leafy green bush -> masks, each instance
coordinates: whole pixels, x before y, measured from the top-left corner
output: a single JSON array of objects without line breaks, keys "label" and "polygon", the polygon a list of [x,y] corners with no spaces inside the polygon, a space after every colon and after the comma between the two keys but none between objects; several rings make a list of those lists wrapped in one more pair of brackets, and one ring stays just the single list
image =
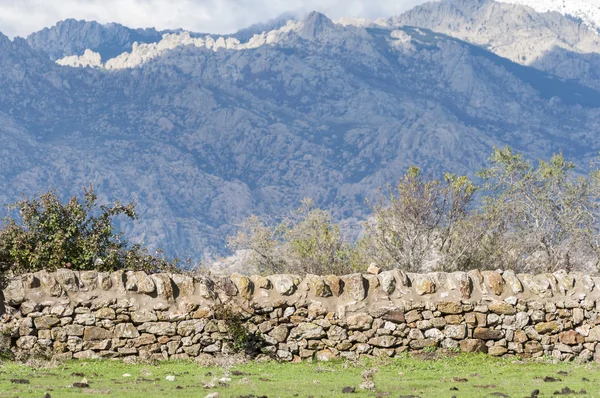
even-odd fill
[{"label": "leafy green bush", "polygon": [[18,273],[34,271],[43,269],[52,270],[65,267],[77,270],[90,270],[109,271],[126,268],[154,271],[175,267],[176,263],[172,263],[160,256],[149,254],[147,250],[136,245],[129,249],[121,234],[114,231],[113,219],[118,216],[123,216],[132,220],[136,219],[134,204],[122,205],[119,201],[110,206],[97,204],[97,197],[92,187],[84,188],[83,202],[74,195],[66,204],[62,204],[54,190],[29,199],[25,197],[20,201],[8,206],[12,210],[18,210],[20,221],[10,216],[5,218],[3,227],[0,231],[0,271]]}]

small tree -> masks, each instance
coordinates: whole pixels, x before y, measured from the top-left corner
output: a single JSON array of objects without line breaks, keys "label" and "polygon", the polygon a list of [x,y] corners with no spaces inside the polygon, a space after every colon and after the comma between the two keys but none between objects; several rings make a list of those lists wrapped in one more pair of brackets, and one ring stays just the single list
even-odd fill
[{"label": "small tree", "polygon": [[309,199],[305,199],[297,210],[277,223],[268,225],[255,216],[251,216],[241,224],[237,234],[228,238],[228,246],[233,250],[249,250],[249,265],[263,273],[336,274],[352,273],[352,248],[343,240],[338,226],[334,224],[328,212],[314,208],[314,203]]},{"label": "small tree", "polygon": [[575,165],[565,160],[562,154],[555,154],[549,162],[539,160],[536,168],[519,154],[507,147],[503,149],[495,149],[490,160],[491,166],[478,174],[485,180],[483,203],[483,213],[487,222],[488,237],[495,234],[500,253],[497,257],[498,266],[520,270],[553,271],[560,268],[571,269],[575,266],[582,266],[583,258],[597,258],[598,215],[599,182],[598,171],[593,170],[589,176],[575,178],[574,173]]},{"label": "small tree", "polygon": [[123,205],[119,202],[109,206],[105,205],[97,206],[97,197],[91,185],[84,189],[83,203],[75,195],[65,204],[61,203],[54,190],[30,199],[25,197],[20,201],[8,206],[11,210],[19,210],[20,221],[9,216],[5,218],[3,227],[0,231],[0,266],[5,272],[10,270],[16,273],[33,271],[43,269],[52,270],[63,267],[79,270],[91,270],[108,271],[126,267],[155,270],[159,267],[173,266],[168,261],[149,254],[139,246],[127,250],[127,242],[122,239],[122,234],[114,232],[113,219],[121,215],[133,220],[136,216],[133,204]]},{"label": "small tree", "polygon": [[443,179],[425,179],[418,167],[410,167],[394,190],[391,189],[387,200],[382,196],[373,209],[373,220],[366,225],[367,241],[363,246],[378,263],[384,266],[401,268],[411,271],[420,271],[431,261],[437,268],[458,267],[468,259],[466,247],[461,246],[460,238],[456,233],[466,218],[469,206],[476,191],[474,184],[465,176],[457,176],[453,174],[446,174]]}]

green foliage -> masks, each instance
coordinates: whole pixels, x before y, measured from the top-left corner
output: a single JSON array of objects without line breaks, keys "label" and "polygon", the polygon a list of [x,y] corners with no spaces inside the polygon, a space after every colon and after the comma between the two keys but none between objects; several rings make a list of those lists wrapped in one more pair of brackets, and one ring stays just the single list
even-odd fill
[{"label": "green foliage", "polygon": [[248,354],[253,354],[258,352],[262,346],[262,341],[260,337],[255,335],[248,330],[241,315],[228,305],[220,305],[215,311],[214,319],[224,321],[226,326],[228,335],[231,340],[231,346],[234,352],[244,352]]},{"label": "green foliage", "polygon": [[152,271],[167,268],[173,268],[175,264],[171,264],[162,257],[150,255],[147,250],[136,245],[129,249],[121,234],[114,231],[113,219],[119,215],[134,220],[136,216],[133,204],[124,205],[119,202],[109,205],[97,206],[97,197],[91,186],[84,188],[83,202],[74,196],[65,204],[61,203],[54,190],[29,199],[25,197],[22,200],[8,206],[12,210],[18,210],[21,222],[9,216],[5,218],[4,225],[0,231],[0,271],[18,273],[34,271],[43,269],[52,270],[65,267],[77,270],[87,270],[110,271],[123,268],[140,269]]}]

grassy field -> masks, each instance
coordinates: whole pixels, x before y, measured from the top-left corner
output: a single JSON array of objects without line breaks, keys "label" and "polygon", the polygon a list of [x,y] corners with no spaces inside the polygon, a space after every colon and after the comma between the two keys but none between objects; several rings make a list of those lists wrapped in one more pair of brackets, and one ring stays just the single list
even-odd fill
[{"label": "grassy field", "polygon": [[581,365],[570,363],[526,362],[498,359],[480,355],[434,356],[429,358],[373,359],[356,362],[282,364],[273,362],[236,364],[232,366],[202,367],[192,362],[163,362],[156,364],[126,364],[120,361],[105,361],[71,362],[35,366],[6,362],[0,364],[0,397],[43,397],[47,393],[52,397],[107,395],[118,397],[202,397],[218,391],[220,397],[409,397],[526,397],[575,396],[600,397],[600,366],[596,364]]}]

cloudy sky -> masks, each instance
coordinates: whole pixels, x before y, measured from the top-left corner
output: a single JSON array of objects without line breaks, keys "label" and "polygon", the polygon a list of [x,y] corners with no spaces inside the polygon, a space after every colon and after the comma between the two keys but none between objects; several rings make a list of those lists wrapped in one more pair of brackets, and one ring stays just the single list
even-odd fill
[{"label": "cloudy sky", "polygon": [[304,13],[314,10],[318,10],[333,18],[344,16],[358,16],[372,18],[395,15],[425,0],[235,0],[0,0],[0,31],[9,36],[24,36],[67,18],[94,20],[101,22],[116,22],[132,27],[181,28],[195,31],[215,33],[230,33],[257,22],[263,22],[287,12]]}]

